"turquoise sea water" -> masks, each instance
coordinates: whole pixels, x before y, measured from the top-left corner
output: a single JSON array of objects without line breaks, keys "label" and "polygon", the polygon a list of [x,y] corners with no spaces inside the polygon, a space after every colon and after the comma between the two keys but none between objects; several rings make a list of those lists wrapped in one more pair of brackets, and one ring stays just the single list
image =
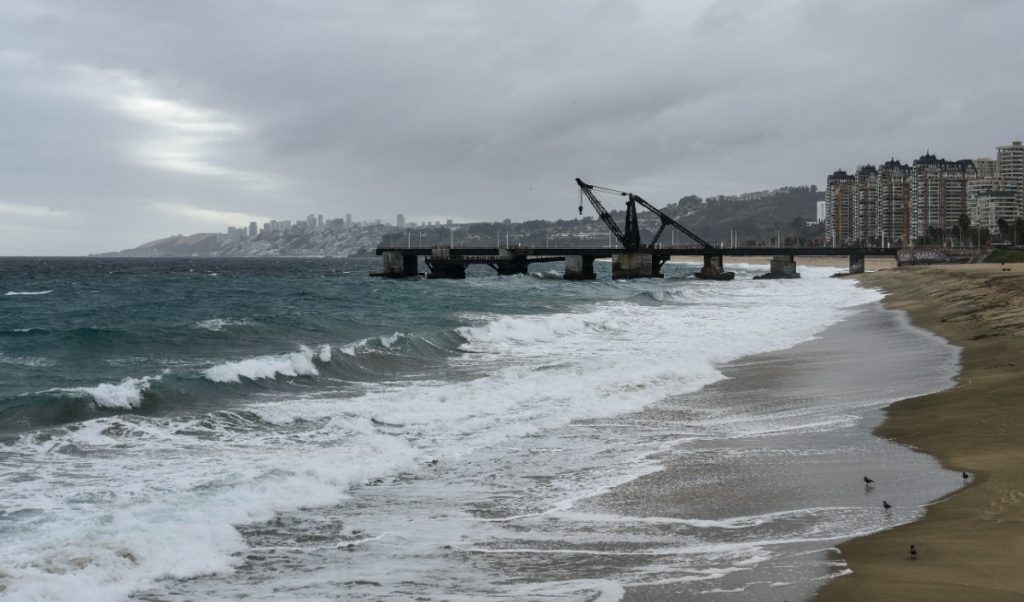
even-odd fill
[{"label": "turquoise sea water", "polygon": [[[665,279],[614,282],[599,261],[597,282],[564,282],[557,267],[501,278],[482,266],[463,281],[374,279],[366,275],[379,267],[376,259],[60,259],[0,258],[0,594],[23,600],[210,599],[396,599],[413,595],[450,599],[615,599],[660,583],[696,583],[719,599],[757,599],[734,586],[737,575],[774,572],[772,549],[807,541],[820,547],[864,530],[873,520],[873,501],[813,508],[797,496],[761,517],[746,484],[724,491],[745,500],[743,517],[704,515],[642,519],[662,535],[681,529],[670,545],[634,523],[636,507],[612,515],[580,510],[611,491],[659,471],[665,453],[699,448],[723,461],[735,454],[733,441],[823,433],[828,441],[844,440],[867,412],[897,398],[948,386],[957,353],[942,342],[916,333],[867,341],[916,374],[904,383],[788,405],[701,406],[700,391],[724,378],[721,367],[754,354],[776,353],[812,339],[882,297],[820,269],[805,269],[803,279],[785,282],[752,280],[763,268],[739,265],[734,283],[693,280],[697,265],[668,264]],[[672,421],[638,429],[638,413],[674,405]],[[893,520],[911,520],[932,489],[910,506]],[[530,542],[504,545],[513,531]]]}]

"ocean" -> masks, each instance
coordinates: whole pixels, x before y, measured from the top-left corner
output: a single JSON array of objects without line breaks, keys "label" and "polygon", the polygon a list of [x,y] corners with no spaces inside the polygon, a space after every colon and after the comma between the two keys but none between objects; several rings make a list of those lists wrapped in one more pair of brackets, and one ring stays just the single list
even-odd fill
[{"label": "ocean", "polygon": [[928,457],[870,435],[889,402],[950,387],[957,372],[959,350],[880,306],[881,293],[831,276],[835,269],[802,267],[798,280],[754,280],[764,267],[740,264],[733,282],[696,281],[694,265],[669,263],[663,279],[611,281],[610,264],[598,262],[596,282],[565,282],[557,264],[533,266],[526,276],[498,277],[487,267],[472,268],[465,281],[371,279],[377,259],[196,259],[0,258],[0,598],[16,600],[521,600],[805,600],[823,581],[847,570],[833,547],[845,539],[917,519],[927,503],[957,488],[960,479]]}]

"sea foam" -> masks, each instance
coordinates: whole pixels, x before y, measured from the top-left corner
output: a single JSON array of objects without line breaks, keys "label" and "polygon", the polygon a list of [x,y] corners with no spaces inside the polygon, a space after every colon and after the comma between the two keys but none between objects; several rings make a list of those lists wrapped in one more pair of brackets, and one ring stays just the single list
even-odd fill
[{"label": "sea foam", "polygon": [[33,295],[42,295],[49,294],[53,292],[52,290],[44,290],[42,291],[9,291],[5,293],[5,296]]}]

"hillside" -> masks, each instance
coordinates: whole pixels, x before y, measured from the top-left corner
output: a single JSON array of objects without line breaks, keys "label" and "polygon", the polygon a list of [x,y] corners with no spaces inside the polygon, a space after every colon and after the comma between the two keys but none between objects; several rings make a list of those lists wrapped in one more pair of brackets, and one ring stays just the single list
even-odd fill
[{"label": "hillside", "polygon": [[[505,243],[538,246],[603,246],[609,244],[609,232],[605,224],[594,217],[591,207],[584,207],[584,215],[570,219],[465,223],[448,226],[420,226],[401,229],[383,224],[355,225],[349,228],[334,226],[311,229],[303,222],[284,230],[260,233],[252,238],[210,233],[171,237],[150,242],[135,248],[103,255],[128,257],[235,256],[347,256],[369,254],[377,246],[427,246],[453,243],[457,246],[497,246]],[[820,245],[825,233],[823,224],[805,225],[814,221],[817,201],[824,200],[824,193],[813,187],[790,187],[730,197],[721,196],[704,199],[691,195],[660,209],[712,244],[727,243],[733,230],[740,245],[752,245],[774,239],[779,231],[786,244]],[[650,241],[661,222],[647,211],[638,215],[644,240]],[[691,242],[680,233],[669,229],[662,235],[661,242],[683,244]],[[625,209],[606,203],[619,225],[624,222]]]}]

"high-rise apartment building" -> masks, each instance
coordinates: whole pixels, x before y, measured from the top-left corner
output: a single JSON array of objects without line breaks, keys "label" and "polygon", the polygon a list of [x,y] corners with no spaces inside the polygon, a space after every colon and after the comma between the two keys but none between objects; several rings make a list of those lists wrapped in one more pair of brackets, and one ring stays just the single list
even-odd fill
[{"label": "high-rise apartment building", "polygon": [[998,166],[998,161],[990,158],[978,158],[974,160],[974,164],[978,179],[992,179],[997,178],[999,173]]},{"label": "high-rise apartment building", "polygon": [[1022,216],[1021,205],[1017,198],[1016,190],[1011,189],[1004,190],[990,190],[980,193],[977,199],[976,214],[976,222],[978,227],[987,229],[993,235],[999,234],[999,221],[1003,220],[1010,224]]},{"label": "high-rise apartment building", "polygon": [[842,170],[838,170],[827,178],[826,201],[828,209],[826,219],[826,228],[834,245],[841,245],[853,240],[854,214],[854,191],[855,177]]},{"label": "high-rise apartment building", "polygon": [[404,228],[405,226],[405,218],[403,214],[399,213],[396,218],[396,226],[399,228]]},{"label": "high-rise apartment building", "polygon": [[977,176],[968,182],[968,190],[967,213],[972,225],[978,225],[980,218],[978,210],[979,197],[993,190],[1000,191],[1004,188],[999,178],[998,161],[988,158],[980,158],[973,160]]},{"label": "high-rise apartment building", "polygon": [[911,223],[910,234],[912,239],[921,239],[930,244],[941,244],[954,226],[958,225],[960,216],[968,212],[968,182],[977,176],[973,161],[968,160],[956,161],[947,161],[927,153],[913,162],[911,178]]},{"label": "high-rise apartment building", "polygon": [[854,178],[854,196],[852,240],[863,245],[880,236],[877,211],[878,203],[878,171],[872,164],[859,167]]},{"label": "high-rise apartment building", "polygon": [[879,244],[889,245],[898,244],[903,245],[907,244],[907,234],[910,229],[911,205],[911,168],[893,158],[878,167],[878,191],[877,214],[879,233]]},{"label": "high-rise apartment building", "polygon": [[[958,228],[961,216],[974,212],[974,203],[970,201],[979,177],[974,160],[948,161],[927,153],[908,166],[894,159],[875,167],[871,165],[860,166],[853,176],[841,170],[829,175],[826,193],[826,220],[828,233],[835,245],[855,244],[888,246],[894,244],[909,246],[920,240],[933,244],[946,244],[953,241],[954,228]],[[982,168],[987,174],[993,171],[991,163],[985,163]]]},{"label": "high-rise apartment building", "polygon": [[1020,141],[1014,141],[1009,145],[997,147],[998,176],[1004,188],[1014,188],[1018,201],[1024,201],[1024,144]]}]

